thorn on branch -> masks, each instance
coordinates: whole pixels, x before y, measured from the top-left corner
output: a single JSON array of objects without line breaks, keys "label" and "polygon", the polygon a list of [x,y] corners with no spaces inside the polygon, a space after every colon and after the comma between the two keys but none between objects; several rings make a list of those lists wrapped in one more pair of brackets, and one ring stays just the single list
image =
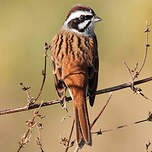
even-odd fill
[{"label": "thorn on branch", "polygon": [[133,89],[132,89],[134,93],[139,94],[141,93],[142,89],[137,87],[133,87]]},{"label": "thorn on branch", "polygon": [[42,75],[45,76],[46,76],[45,70],[42,70]]},{"label": "thorn on branch", "polygon": [[146,22],[146,27],[144,32],[146,33],[151,31],[150,30],[149,28],[151,24],[149,21],[149,24],[147,20]]},{"label": "thorn on branch", "polygon": [[92,134],[101,135],[102,133],[101,129],[98,129],[100,130],[96,132],[92,132]]},{"label": "thorn on branch", "polygon": [[147,119],[140,120],[132,123],[128,124],[121,125],[113,128],[101,130],[102,129],[98,130],[100,131],[92,132],[92,134],[100,135],[104,133],[113,131],[124,128],[139,124],[144,122],[151,121],[152,121],[152,113],[149,113],[149,115]]},{"label": "thorn on branch", "polygon": [[151,122],[152,122],[152,113],[150,111],[149,113],[149,117],[146,119]]}]

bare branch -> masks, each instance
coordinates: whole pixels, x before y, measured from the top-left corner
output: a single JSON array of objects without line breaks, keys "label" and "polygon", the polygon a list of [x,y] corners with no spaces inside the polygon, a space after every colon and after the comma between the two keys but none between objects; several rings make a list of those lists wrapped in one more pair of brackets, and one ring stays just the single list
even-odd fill
[{"label": "bare branch", "polygon": [[102,130],[100,128],[99,131],[93,132],[91,133],[93,134],[100,135],[106,132],[108,132],[123,128],[128,127],[142,123],[148,121],[152,122],[152,113],[149,113],[148,118],[141,120],[128,124],[121,125],[114,128]]},{"label": "bare branch", "polygon": [[47,59],[47,55],[48,57],[47,52],[49,50],[51,46],[47,43],[45,41],[45,52],[44,59],[45,57],[44,62],[44,69],[42,71],[43,78],[42,82],[39,93],[38,94],[36,98],[35,97],[35,101],[37,101],[41,94],[45,83],[46,77],[46,73]]},{"label": "bare branch", "polygon": [[146,33],[145,48],[145,53],[144,58],[142,62],[141,66],[138,71],[138,62],[136,65],[134,69],[132,70],[130,69],[126,62],[124,62],[125,65],[130,75],[131,79],[130,81],[131,85],[131,90],[135,93],[139,94],[140,95],[145,99],[149,101],[152,101],[152,99],[149,98],[142,93],[142,89],[140,88],[135,87],[134,85],[134,81],[139,75],[144,67],[146,60],[148,52],[148,48],[150,47],[149,40],[149,35],[148,35],[150,31],[149,26],[150,28],[150,22],[149,24],[146,20],[146,28],[144,32]]},{"label": "bare branch", "polygon": [[[18,108],[10,109],[2,110],[0,111],[0,115],[2,115],[14,113],[25,111],[31,110],[39,107],[41,105],[39,104],[33,104],[29,106],[26,106]],[[97,95],[106,93],[115,91],[130,87],[131,87],[131,83],[123,83],[125,84],[121,84],[113,87],[107,88],[100,90],[97,91],[96,94]],[[51,101],[43,102],[42,106],[41,107],[49,106],[57,104],[61,103],[60,102],[60,100],[53,100]],[[151,81],[152,81],[152,77],[147,77],[149,78],[142,79],[134,82],[134,85],[137,85]],[[66,97],[66,101],[70,101],[71,99],[71,97]]]},{"label": "bare branch", "polygon": [[[0,115],[8,114],[15,113],[19,112],[26,111],[38,108],[40,105],[41,104],[33,104],[33,105],[21,107],[20,108],[10,109],[0,111]],[[53,100],[51,101],[45,102],[41,105],[43,106],[41,107],[48,106],[60,103],[60,100]]]},{"label": "bare branch", "polygon": [[65,148],[65,152],[68,152],[69,147],[71,147],[70,144],[70,142],[72,135],[74,127],[75,120],[73,120],[72,126],[69,137],[66,149]]},{"label": "bare branch", "polygon": [[149,40],[149,36],[150,28],[149,30],[150,24],[150,22],[149,24],[147,20],[146,22],[146,28],[144,32],[146,33],[146,37],[145,40],[146,38],[145,43],[145,52],[143,60],[140,69],[139,67],[139,71],[137,67],[138,67],[138,62],[136,65],[134,69],[132,70],[130,69],[126,62],[124,62],[124,63],[127,68],[129,73],[130,73],[131,79],[131,83],[134,83],[134,81],[139,75],[143,69],[143,68],[145,64],[148,52],[149,46],[150,48]]},{"label": "bare branch", "polygon": [[27,100],[28,106],[32,105],[33,103],[34,98],[32,97],[30,93],[30,88],[32,87],[28,86],[25,86],[21,81],[20,85],[22,88],[22,90],[26,92]]},{"label": "bare branch", "polygon": [[37,146],[38,144],[42,152],[44,152],[42,148],[42,145],[40,141],[40,129],[42,128],[42,124],[41,123],[36,121],[35,119],[38,118],[42,119],[43,117],[39,114],[40,108],[41,110],[42,103],[41,103],[38,109],[37,109],[33,112],[33,116],[31,120],[27,120],[26,123],[26,124],[28,128],[24,134],[21,138],[21,141],[19,142],[19,146],[17,150],[17,152],[21,152],[20,151],[26,144],[30,142],[30,140],[32,133],[32,129],[35,127],[37,127],[38,132],[38,136],[36,140],[37,144]]},{"label": "bare branch", "polygon": [[[112,87],[100,90],[97,91],[96,94],[97,95],[106,93],[115,91],[126,88],[131,87],[131,83],[125,83]],[[149,78],[142,79],[134,82],[134,85],[138,85],[146,82],[152,81],[152,77],[147,77]]]},{"label": "bare branch", "polygon": [[149,46],[150,48],[149,40],[149,36],[150,28],[149,30],[150,24],[150,22],[149,24],[147,20],[146,22],[146,28],[144,32],[146,33],[146,37],[145,48],[145,53],[143,61],[141,66],[138,72],[138,76],[139,75],[143,68],[145,64],[147,56],[148,50]]},{"label": "bare branch", "polygon": [[112,96],[112,93],[110,93],[110,95],[106,103],[102,109],[101,110],[97,117],[95,118],[91,125],[91,129],[92,128],[101,115],[105,109],[109,102]]}]

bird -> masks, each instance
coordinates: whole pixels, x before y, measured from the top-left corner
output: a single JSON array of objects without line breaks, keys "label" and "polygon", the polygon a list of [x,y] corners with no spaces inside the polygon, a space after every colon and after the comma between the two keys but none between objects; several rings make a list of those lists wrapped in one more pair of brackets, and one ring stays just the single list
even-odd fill
[{"label": "bird", "polygon": [[99,63],[98,54],[98,48],[97,39],[94,31],[95,25],[97,22],[101,21],[101,18],[97,16],[93,9],[87,6],[81,4],[77,4],[71,8],[61,28],[57,34],[53,37],[51,44],[51,54],[52,70],[53,72],[56,91],[58,96],[61,101],[61,104],[64,108],[65,104],[65,95],[67,88],[74,103],[74,116],[76,132],[76,136],[77,144],[80,149],[84,144],[92,146],[91,127],[87,107],[87,97],[89,97],[89,102],[92,107],[95,99],[95,93],[97,88],[98,80]]}]

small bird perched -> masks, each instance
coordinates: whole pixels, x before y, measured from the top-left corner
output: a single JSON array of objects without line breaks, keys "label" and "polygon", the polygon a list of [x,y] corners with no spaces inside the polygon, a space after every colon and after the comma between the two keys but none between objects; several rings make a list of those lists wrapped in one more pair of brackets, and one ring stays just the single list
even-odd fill
[{"label": "small bird perched", "polygon": [[63,107],[64,106],[65,92],[67,87],[74,102],[74,106],[75,122],[77,142],[79,147],[81,147],[85,144],[92,145],[92,140],[90,124],[87,107],[86,98],[89,95],[89,101],[91,106],[93,106],[95,98],[95,93],[97,88],[99,63],[98,58],[98,49],[96,36],[94,32],[95,24],[102,19],[97,17],[94,11],[89,7],[81,5],[76,5],[70,10],[61,29],[55,36],[52,41],[51,47],[52,49],[52,66],[55,84],[57,94],[62,102]]}]

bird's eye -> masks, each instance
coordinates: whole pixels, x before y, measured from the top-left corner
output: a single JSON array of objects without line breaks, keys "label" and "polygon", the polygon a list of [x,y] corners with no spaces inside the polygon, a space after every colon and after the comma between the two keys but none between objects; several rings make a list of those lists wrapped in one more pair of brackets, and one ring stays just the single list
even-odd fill
[{"label": "bird's eye", "polygon": [[85,20],[85,16],[83,15],[81,15],[79,19],[81,20]]}]

